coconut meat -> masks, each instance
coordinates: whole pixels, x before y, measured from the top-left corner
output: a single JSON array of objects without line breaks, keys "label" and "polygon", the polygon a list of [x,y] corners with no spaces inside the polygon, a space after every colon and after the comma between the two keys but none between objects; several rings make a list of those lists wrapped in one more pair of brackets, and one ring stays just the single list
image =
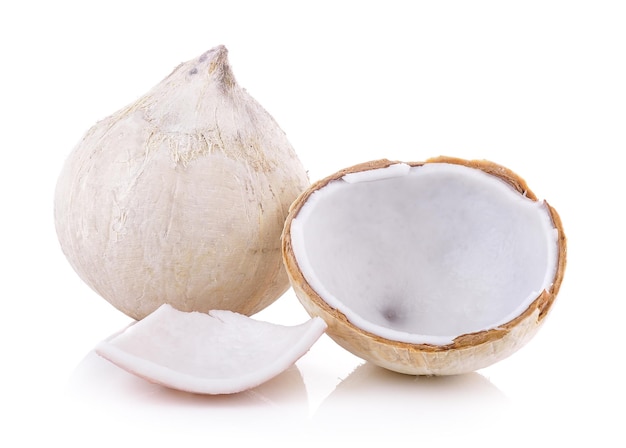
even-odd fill
[{"label": "coconut meat", "polygon": [[98,344],[95,352],[118,366],[142,378],[174,389],[203,394],[226,394],[239,392],[258,386],[284,371],[305,354],[326,329],[326,324],[318,317],[296,326],[283,326],[257,320],[231,311],[213,310],[208,313],[180,311],[165,303],[155,311],[118,334]]},{"label": "coconut meat", "polygon": [[546,204],[526,197],[500,178],[470,167],[448,163],[429,163],[419,166],[396,164],[386,168],[352,173],[331,182],[311,194],[291,224],[291,242],[296,260],[307,282],[326,303],[342,312],[348,320],[361,329],[388,339],[412,343],[447,345],[461,335],[497,328],[521,314],[554,279],[558,260],[557,233]]}]

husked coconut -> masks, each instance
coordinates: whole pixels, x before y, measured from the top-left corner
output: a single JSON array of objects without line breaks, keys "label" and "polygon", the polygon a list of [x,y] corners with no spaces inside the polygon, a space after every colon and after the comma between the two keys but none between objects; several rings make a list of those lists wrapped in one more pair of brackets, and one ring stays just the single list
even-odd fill
[{"label": "husked coconut", "polygon": [[174,389],[201,394],[231,394],[253,388],[273,378],[288,368],[304,355],[324,332],[326,325],[322,319],[315,318],[296,326],[282,326],[254,319],[231,311],[213,310],[207,314],[198,312],[183,312],[165,304],[142,320],[133,324],[120,333],[96,346],[96,353],[123,369],[148,381]]},{"label": "husked coconut", "polygon": [[254,314],[276,300],[290,287],[281,259],[280,236],[289,205],[309,185],[307,175],[285,135],[274,120],[236,81],[228,61],[226,47],[218,46],[179,66],[145,95],[92,127],[69,156],[58,179],[55,197],[55,224],[61,247],[74,269],[87,284],[118,309],[135,319],[141,319],[166,302],[183,311],[229,310],[248,315]]},{"label": "husked coconut", "polygon": [[491,162],[440,157],[421,163],[401,163],[384,160],[370,162],[343,170],[312,185],[293,204],[283,232],[283,257],[293,288],[310,315],[322,317],[329,326],[327,333],[342,346],[356,355],[381,366],[401,373],[439,375],[464,373],[485,367],[512,354],[532,338],[549,312],[562,282],[566,261],[566,241],[559,215],[547,202],[539,200],[520,177],[508,169]]}]

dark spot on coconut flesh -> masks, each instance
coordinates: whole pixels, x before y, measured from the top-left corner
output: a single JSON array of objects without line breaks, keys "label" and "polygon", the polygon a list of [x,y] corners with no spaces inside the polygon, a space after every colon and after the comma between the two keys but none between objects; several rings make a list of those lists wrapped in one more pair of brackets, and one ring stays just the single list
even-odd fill
[{"label": "dark spot on coconut flesh", "polygon": [[387,307],[381,310],[381,312],[382,316],[389,322],[396,322],[399,318],[400,317],[396,309],[391,307]]}]

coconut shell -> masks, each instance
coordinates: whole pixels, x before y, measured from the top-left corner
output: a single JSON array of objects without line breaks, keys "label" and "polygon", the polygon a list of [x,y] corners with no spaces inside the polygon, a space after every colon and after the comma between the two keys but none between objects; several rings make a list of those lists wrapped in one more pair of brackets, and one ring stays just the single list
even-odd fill
[{"label": "coconut shell", "polygon": [[[299,300],[310,315],[321,317],[328,324],[327,334],[341,346],[355,355],[387,369],[407,374],[430,375],[446,375],[466,373],[486,367],[511,355],[527,343],[537,332],[553,304],[562,283],[566,265],[566,239],[560,217],[554,208],[546,204],[554,226],[558,233],[558,263],[550,290],[544,290],[522,314],[497,328],[459,336],[447,345],[414,344],[387,339],[363,330],[351,323],[342,312],[328,305],[324,300],[308,283],[298,265],[291,243],[291,223],[312,194],[332,181],[340,179],[346,174],[387,167],[400,162],[383,159],[359,164],[339,171],[311,185],[292,205],[284,227],[282,241],[283,260],[292,286]],[[436,157],[423,162],[409,162],[409,166],[418,166],[428,163],[450,163],[478,169],[505,181],[521,194],[537,202],[537,197],[528,187],[525,180],[509,169],[493,162],[481,160],[469,160],[447,157]]]}]

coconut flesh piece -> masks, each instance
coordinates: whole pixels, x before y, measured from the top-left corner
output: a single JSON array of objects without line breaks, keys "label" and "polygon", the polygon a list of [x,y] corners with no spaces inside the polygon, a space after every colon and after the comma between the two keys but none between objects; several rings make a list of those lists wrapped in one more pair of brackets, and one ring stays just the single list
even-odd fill
[{"label": "coconut flesh piece", "polygon": [[165,303],[142,320],[134,323],[118,334],[98,344],[95,352],[125,370],[149,381],[174,389],[201,394],[228,394],[240,392],[257,386],[273,378],[287,369],[303,356],[324,332],[326,325],[322,319],[314,318],[297,326],[284,326],[256,320],[241,314],[225,310],[213,310],[208,313],[180,311]]},{"label": "coconut flesh piece", "polygon": [[329,325],[328,334],[348,350],[385,367],[405,373],[428,374],[455,374],[478,369],[509,355],[530,339],[550,306],[560,284],[565,264],[565,241],[556,212],[545,201],[538,201],[519,176],[495,164],[440,158],[420,165],[379,161],[345,170],[315,184],[294,203],[284,231],[283,249],[286,266],[296,293],[310,314],[324,317]]}]

